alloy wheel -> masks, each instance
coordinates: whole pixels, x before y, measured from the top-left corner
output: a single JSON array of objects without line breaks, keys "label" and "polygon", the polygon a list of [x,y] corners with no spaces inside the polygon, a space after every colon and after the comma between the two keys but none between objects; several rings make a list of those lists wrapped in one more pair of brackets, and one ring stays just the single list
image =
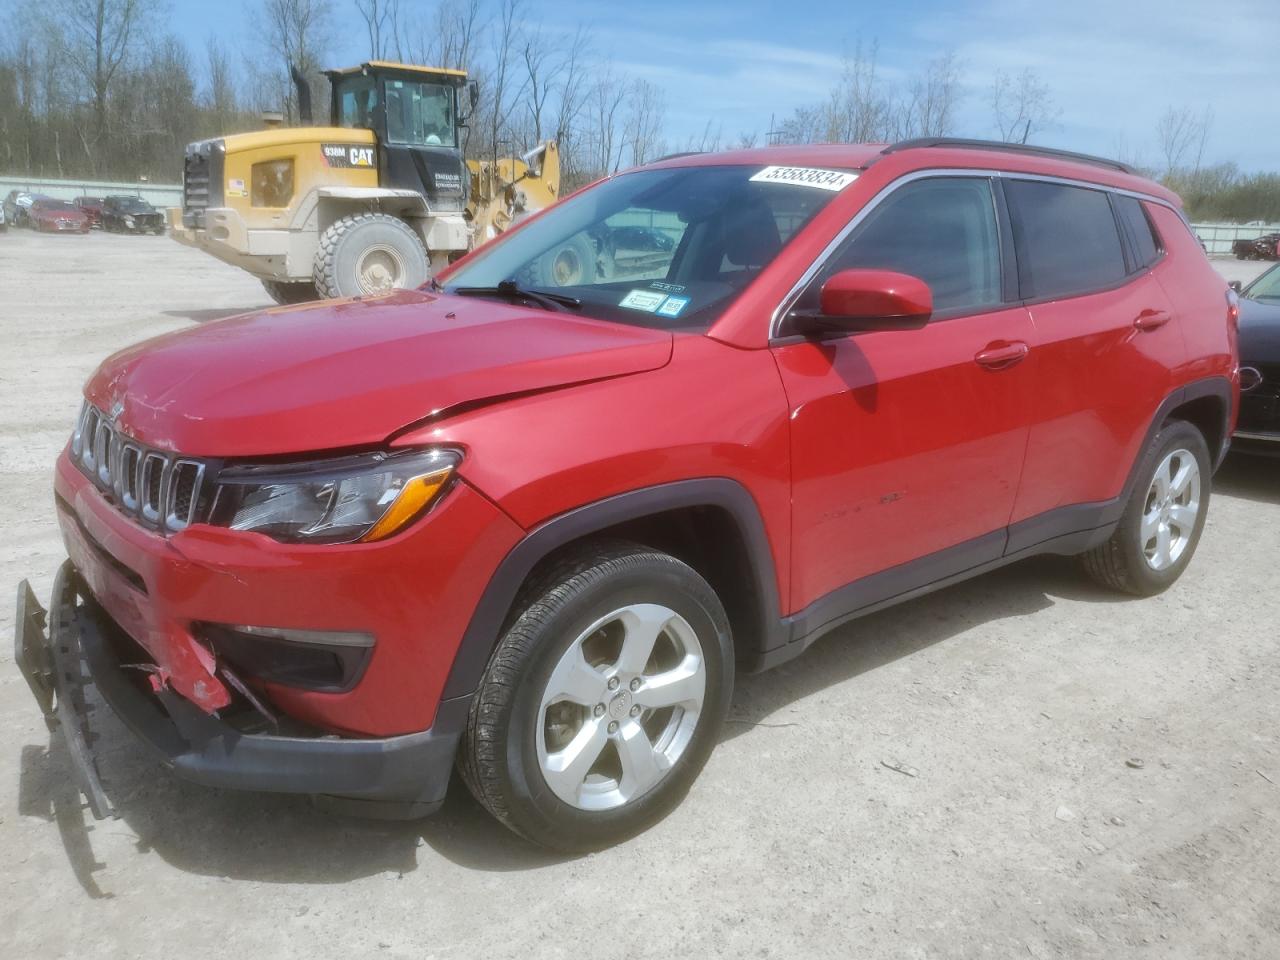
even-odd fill
[{"label": "alloy wheel", "polygon": [[1148,564],[1153,570],[1163,571],[1177,563],[1191,542],[1200,510],[1201,486],[1200,470],[1195,456],[1188,450],[1179,447],[1166,455],[1157,468],[1147,494],[1140,530],[1142,550]]},{"label": "alloy wheel", "polygon": [[560,800],[581,810],[600,811],[618,808],[653,790],[668,774],[687,749],[699,719],[707,689],[706,662],[696,633],[686,620],[670,608],[656,604],[633,604],[612,612],[596,621],[571,643],[552,670],[540,702],[536,734],[537,757],[544,780]]}]

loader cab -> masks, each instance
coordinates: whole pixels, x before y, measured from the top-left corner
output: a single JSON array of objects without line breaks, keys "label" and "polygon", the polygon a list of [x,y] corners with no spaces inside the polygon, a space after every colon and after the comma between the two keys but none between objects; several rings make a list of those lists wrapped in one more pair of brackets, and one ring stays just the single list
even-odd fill
[{"label": "loader cab", "polygon": [[476,90],[463,71],[374,61],[356,67],[328,72],[332,93],[331,119],[333,126],[373,130],[377,141],[376,156],[380,187],[421,192],[434,210],[460,210],[465,206],[471,181],[463,158],[464,115],[474,107]]}]

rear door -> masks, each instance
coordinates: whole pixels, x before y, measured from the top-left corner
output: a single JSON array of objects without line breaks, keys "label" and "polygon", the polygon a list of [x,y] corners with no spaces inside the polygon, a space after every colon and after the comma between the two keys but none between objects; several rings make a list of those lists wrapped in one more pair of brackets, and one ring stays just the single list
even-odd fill
[{"label": "rear door", "polygon": [[932,322],[921,330],[858,333],[825,340],[779,338],[773,348],[790,406],[793,477],[793,610],[805,609],[813,627],[835,616],[1000,557],[1025,450],[1032,384],[1023,361],[1032,332],[1027,313],[1002,283],[1003,222],[989,178],[937,176],[905,183],[873,208],[818,271],[793,306],[813,310],[825,278],[842,269],[883,268],[917,276],[930,285],[936,310]]},{"label": "rear door", "polygon": [[[1009,552],[1094,525],[1099,506],[1119,496],[1156,410],[1173,387],[1173,372],[1184,351],[1178,324],[1171,322],[1173,308],[1151,269],[1164,255],[1139,201],[1104,189],[1012,176],[1003,181],[1017,252],[1020,291],[1033,319],[1034,333],[1027,371],[1034,381],[1034,412],[1023,473],[1013,513]],[[1084,504],[1094,505],[1088,509],[1062,509]]]}]

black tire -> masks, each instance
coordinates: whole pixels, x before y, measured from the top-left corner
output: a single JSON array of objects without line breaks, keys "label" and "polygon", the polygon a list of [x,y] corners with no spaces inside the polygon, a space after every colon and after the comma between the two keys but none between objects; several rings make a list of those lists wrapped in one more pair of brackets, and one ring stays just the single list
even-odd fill
[{"label": "black tire", "polygon": [[320,299],[313,283],[307,282],[287,282],[262,279],[261,283],[268,294],[278,305],[291,305],[315,301]]},{"label": "black tire", "polygon": [[[459,753],[459,769],[471,792],[499,821],[532,842],[558,850],[580,852],[602,848],[627,839],[661,819],[679,803],[705,763],[719,736],[732,692],[734,664],[730,630],[721,602],[706,581],[690,567],[669,555],[635,544],[613,542],[590,544],[568,555],[526,586],[517,600],[513,617],[492,656],[472,705]],[[587,811],[565,802],[554,793],[541,771],[536,743],[543,690],[562,655],[593,623],[624,606],[654,602],[675,611],[696,634],[704,661],[706,679],[701,710],[683,753],[653,787],[613,809]]]},{"label": "black tire", "polygon": [[[1137,479],[1117,528],[1107,541],[1082,555],[1085,571],[1099,584],[1119,591],[1141,596],[1151,596],[1163,592],[1179,578],[1190,562],[1200,539],[1208,512],[1212,479],[1212,463],[1205,438],[1195,426],[1184,421],[1170,419],[1160,430],[1144,452],[1137,473]],[[1192,532],[1177,559],[1164,569],[1156,569],[1147,558],[1142,530],[1143,520],[1151,505],[1151,491],[1156,472],[1167,456],[1178,450],[1188,451],[1193,457],[1199,473],[1198,509]]]},{"label": "black tire", "polygon": [[[363,213],[345,217],[333,223],[321,234],[314,261],[313,276],[316,289],[323,298],[379,295],[397,289],[414,288],[424,283],[429,277],[429,258],[421,239],[407,224],[393,216],[380,213]],[[391,278],[387,290],[368,289],[359,279],[361,260],[378,246],[398,274]]]},{"label": "black tire", "polygon": [[581,234],[556,249],[542,256],[533,267],[534,285],[539,287],[554,288],[590,284],[595,282],[597,274],[596,252],[592,243]]}]

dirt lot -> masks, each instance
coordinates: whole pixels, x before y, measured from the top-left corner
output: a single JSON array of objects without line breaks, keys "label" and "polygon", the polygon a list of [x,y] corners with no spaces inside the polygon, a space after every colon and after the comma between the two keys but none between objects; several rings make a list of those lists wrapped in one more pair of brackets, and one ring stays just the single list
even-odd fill
[{"label": "dirt lot", "polygon": [[[105,777],[122,818],[95,824],[67,788],[66,755],[49,737],[11,657],[12,605],[0,603],[0,851],[0,953],[8,957],[531,957],[656,958],[679,957],[1276,957],[1280,950],[1280,643],[1275,617],[1280,549],[1280,462],[1231,461],[1219,476],[1200,553],[1180,585],[1155,600],[1123,600],[1089,586],[1070,562],[1046,559],[1002,571],[857,623],[776,672],[740,681],[728,733],[684,806],[645,836],[609,852],[566,860],[527,847],[487,819],[459,786],[439,817],[416,824],[387,825],[328,817],[299,799],[212,792],[178,783],[144,758],[110,716],[102,720]],[[0,587],[30,576],[43,599],[62,555],[49,490],[50,466],[69,433],[81,383],[104,354],[133,341],[265,302],[254,280],[163,238],[45,237],[10,231],[0,248]],[[1259,266],[1222,262],[1232,279],[1251,276]],[[916,777],[886,769],[884,761],[910,765]]]}]

